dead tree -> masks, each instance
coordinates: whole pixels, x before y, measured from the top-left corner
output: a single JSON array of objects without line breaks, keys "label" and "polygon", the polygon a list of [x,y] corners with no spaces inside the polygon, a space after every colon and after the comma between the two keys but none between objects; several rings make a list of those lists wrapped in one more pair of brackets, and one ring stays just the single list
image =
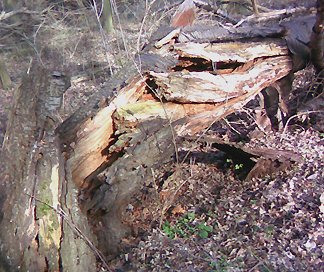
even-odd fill
[{"label": "dead tree", "polygon": [[120,239],[129,233],[130,227],[123,224],[121,215],[126,205],[152,174],[152,169],[158,168],[164,163],[177,156],[177,146],[182,136],[195,134],[203,131],[213,123],[243,107],[264,89],[289,76],[293,69],[293,62],[284,36],[287,30],[279,26],[258,28],[250,27],[229,29],[213,27],[192,26],[184,29],[167,29],[166,34],[147,45],[136,61],[111,79],[106,89],[93,95],[86,106],[81,108],[60,125],[56,113],[60,110],[62,96],[69,84],[68,78],[61,72],[47,70],[36,63],[16,92],[3,151],[7,162],[6,177],[6,200],[2,208],[1,233],[1,247],[3,256],[7,256],[8,265],[13,268],[18,267],[32,271],[95,271],[98,257],[105,266],[105,257],[117,254]]},{"label": "dead tree", "polygon": [[36,62],[16,92],[3,148],[3,156],[7,162],[6,175],[6,200],[2,208],[1,233],[1,247],[11,271],[19,268],[23,271],[59,271],[61,267],[77,269],[89,268],[89,271],[95,271],[93,265],[96,259],[92,251],[88,251],[87,239],[80,239],[81,233],[94,243],[95,239],[89,233],[86,216],[82,214],[75,200],[77,196],[75,184],[65,182],[65,178],[69,175],[63,168],[64,160],[60,147],[59,139],[55,135],[54,130],[59,121],[57,116],[61,106],[63,93],[70,85],[69,78],[59,71],[48,71]]}]

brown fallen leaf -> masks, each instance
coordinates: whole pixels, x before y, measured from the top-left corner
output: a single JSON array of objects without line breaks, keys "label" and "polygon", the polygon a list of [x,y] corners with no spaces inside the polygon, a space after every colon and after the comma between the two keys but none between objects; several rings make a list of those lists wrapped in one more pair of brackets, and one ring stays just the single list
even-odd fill
[{"label": "brown fallen leaf", "polygon": [[160,192],[159,195],[160,201],[164,202],[165,201],[171,196],[171,192],[168,190],[164,190]]},{"label": "brown fallen leaf", "polygon": [[174,215],[180,214],[184,214],[186,212],[181,205],[182,204],[180,204],[176,205],[172,210],[171,213]]}]

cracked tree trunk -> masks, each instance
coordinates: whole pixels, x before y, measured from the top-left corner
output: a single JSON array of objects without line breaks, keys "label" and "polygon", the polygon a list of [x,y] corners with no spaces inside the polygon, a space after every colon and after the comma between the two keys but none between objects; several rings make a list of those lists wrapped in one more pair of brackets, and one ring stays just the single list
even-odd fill
[{"label": "cracked tree trunk", "polygon": [[19,267],[33,271],[95,271],[97,257],[105,265],[105,257],[118,253],[120,240],[130,232],[130,228],[122,223],[123,211],[133,195],[145,185],[145,181],[151,180],[153,171],[177,155],[177,145],[183,136],[196,134],[203,131],[215,122],[242,108],[265,88],[288,76],[293,71],[293,62],[280,28],[259,28],[225,29],[205,26],[201,27],[194,26],[188,29],[174,30],[147,45],[138,59],[137,65],[129,65],[107,83],[105,88],[94,94],[85,106],[81,108],[60,125],[56,114],[60,109],[62,96],[69,84],[67,78],[61,73],[49,71],[35,64],[16,93],[4,147],[7,162],[6,181],[7,189],[0,228],[2,254],[7,257],[10,267]]},{"label": "cracked tree trunk", "polygon": [[[292,69],[292,63],[286,43],[281,39],[257,39],[249,43],[242,41],[233,41],[213,43],[209,42],[179,42],[180,38],[171,34],[146,47],[146,52],[139,56],[138,66],[142,68],[140,76],[136,67],[129,66],[127,72],[122,71],[121,81],[111,80],[106,91],[96,94],[84,108],[80,109],[56,129],[64,146],[73,181],[81,191],[81,208],[88,216],[96,230],[100,250],[106,255],[113,255],[119,252],[120,240],[130,232],[130,227],[122,223],[123,213],[132,196],[145,186],[145,181],[152,180],[152,173],[163,164],[177,156],[177,146],[182,136],[195,134],[203,131],[213,123],[240,109],[267,87],[288,75]],[[211,29],[208,34],[217,38],[218,33]],[[200,32],[191,32],[200,39]],[[114,88],[119,91],[114,95]],[[191,35],[183,35],[186,39]],[[220,34],[225,35],[223,29]]]},{"label": "cracked tree trunk", "polygon": [[59,140],[53,132],[60,122],[58,117],[62,101],[63,94],[70,84],[69,79],[62,73],[55,71],[48,71],[35,62],[30,72],[23,80],[22,85],[15,91],[14,102],[3,147],[3,156],[6,160],[5,180],[6,190],[6,199],[2,208],[2,219],[0,225],[0,240],[2,257],[7,260],[7,271],[61,271],[95,271],[94,264],[96,260],[94,253],[87,243],[86,236],[90,241],[95,241],[89,230],[86,217],[81,213],[76,200],[77,192],[74,183],[66,179],[62,154]]}]

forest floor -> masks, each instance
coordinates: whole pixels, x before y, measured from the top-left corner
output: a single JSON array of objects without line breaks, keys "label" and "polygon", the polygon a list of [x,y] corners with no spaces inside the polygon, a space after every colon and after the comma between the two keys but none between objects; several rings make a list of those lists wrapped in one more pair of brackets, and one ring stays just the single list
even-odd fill
[{"label": "forest floor", "polygon": [[[296,117],[286,129],[264,133],[260,131],[253,120],[247,121],[245,112],[237,112],[214,126],[201,138],[185,140],[179,148],[179,163],[171,163],[156,173],[154,180],[149,181],[125,213],[125,220],[134,228],[134,237],[123,240],[124,252],[112,264],[116,271],[324,271],[323,257],[324,173],[324,155],[323,112],[308,115],[303,123]],[[285,151],[292,156],[279,163],[273,155],[274,164],[265,164],[255,177],[247,176],[245,170],[250,163],[248,159],[241,157],[238,146],[253,150],[269,150],[275,153]],[[297,74],[291,96],[291,101],[303,101],[312,81],[312,70],[308,69]],[[238,144],[233,151],[217,144],[220,140]],[[298,105],[305,108],[305,102]],[[322,97],[320,104],[324,105]]]},{"label": "forest floor", "polygon": [[[324,218],[324,149],[323,94],[314,94],[314,73],[311,66],[296,74],[290,98],[290,108],[295,115],[287,125],[276,131],[260,131],[253,116],[253,102],[240,111],[213,125],[208,132],[194,138],[186,138],[178,147],[178,159],[155,171],[153,180],[149,180],[128,206],[124,214],[124,222],[132,227],[132,235],[121,242],[122,253],[109,263],[112,271],[323,271]],[[89,44],[96,44],[96,35],[76,33],[71,39],[70,51],[70,61],[68,65],[73,77],[72,85],[65,95],[64,111],[61,116],[65,118],[86,102],[94,91],[105,86],[106,75],[93,76],[89,70],[95,70],[106,57],[97,53],[103,50],[95,48],[90,52],[86,51]],[[30,62],[26,55],[18,55],[13,51],[2,51],[0,58],[5,59],[8,70],[13,82],[13,87],[8,90],[0,89],[0,146],[3,142],[14,90],[18,85]],[[255,164],[252,153],[259,149],[268,151],[270,164],[265,163],[255,176],[247,175]],[[88,52],[82,64],[73,59],[83,52]],[[275,156],[280,151],[291,156],[282,161]],[[242,149],[252,151],[248,158],[242,156]],[[86,76],[82,75],[83,80],[78,76],[81,71],[87,71]],[[137,37],[136,33],[128,31],[129,36]],[[113,55],[122,54],[118,49]],[[118,62],[114,62],[114,67],[118,68]]]}]

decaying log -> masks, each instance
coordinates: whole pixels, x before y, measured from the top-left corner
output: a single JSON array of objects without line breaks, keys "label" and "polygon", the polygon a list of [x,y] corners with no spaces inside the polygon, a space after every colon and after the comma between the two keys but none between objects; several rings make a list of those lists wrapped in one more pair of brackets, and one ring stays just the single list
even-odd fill
[{"label": "decaying log", "polygon": [[[106,163],[110,155],[103,152],[110,143],[115,141],[113,127],[113,120],[109,117],[116,109],[125,105],[134,103],[139,100],[145,91],[150,91],[148,81],[154,79],[158,78],[155,83],[160,87],[151,94],[160,96],[164,99],[179,103],[213,103],[224,101],[224,105],[217,105],[217,108],[229,108],[231,98],[242,96],[242,100],[236,99],[238,106],[232,110],[237,110],[243,104],[247,102],[246,96],[252,95],[251,99],[264,88],[288,74],[291,70],[291,66],[289,56],[269,59],[259,63],[253,68],[246,73],[241,72],[225,75],[215,75],[205,72],[195,72],[180,74],[175,72],[168,76],[179,79],[174,82],[166,78],[162,83],[162,77],[168,74],[150,72],[148,76],[134,78],[127,86],[120,90],[119,94],[115,99],[111,100],[110,104],[104,108],[99,110],[95,116],[83,123],[76,135],[76,139],[66,144],[73,146],[73,154],[69,160],[69,165],[71,166],[73,179],[80,188],[88,187],[87,179],[93,172]],[[209,84],[211,98],[204,94],[198,95],[201,91],[206,92]],[[177,94],[177,85],[180,90],[184,85],[186,88],[182,90],[183,94]],[[190,97],[190,90],[196,94],[196,99]],[[202,106],[200,112],[206,112],[206,106]],[[197,89],[197,80],[199,76],[201,82]],[[61,127],[58,132],[63,134]],[[172,95],[177,97],[171,99]],[[184,115],[178,113],[179,117]],[[167,82],[170,86],[165,86]],[[251,95],[250,90],[254,90]],[[201,113],[201,118],[205,114]]]},{"label": "decaying log", "polygon": [[[20,265],[23,257],[25,267],[33,265],[35,271],[58,270],[60,265],[66,265],[74,271],[81,270],[94,271],[95,257],[99,257],[104,264],[104,259],[96,247],[105,255],[117,253],[120,239],[129,233],[130,229],[122,224],[121,215],[124,208],[134,193],[143,186],[144,181],[151,178],[152,170],[177,156],[177,146],[181,136],[193,135],[206,129],[213,123],[242,108],[265,88],[288,76],[293,69],[293,62],[283,36],[286,30],[278,27],[223,29],[193,26],[189,28],[175,30],[146,47],[136,63],[132,63],[112,79],[103,90],[94,94],[87,104],[59,125],[53,110],[60,110],[60,100],[55,88],[46,88],[52,82],[62,94],[66,87],[59,73],[51,74],[42,68],[34,68],[17,94],[14,111],[11,119],[5,146],[6,156],[14,162],[8,172],[10,181],[15,181],[4,207],[11,207],[1,222],[3,229],[3,243],[7,245],[18,237],[20,244],[5,249],[13,265]],[[16,252],[26,248],[23,256],[14,257]],[[22,197],[19,205],[16,198],[19,193]],[[15,229],[10,220],[21,227]],[[46,261],[44,257],[48,251],[50,255]],[[22,223],[18,224],[19,218],[24,218]]]},{"label": "decaying log", "polygon": [[[110,89],[93,97],[90,104],[75,113],[57,129],[57,133],[63,144],[67,159],[67,165],[70,169],[71,178],[81,191],[80,199],[82,210],[87,213],[96,229],[100,245],[107,245],[100,248],[105,254],[114,254],[118,252],[119,240],[129,232],[129,228],[121,223],[121,213],[131,197],[152,174],[152,169],[156,168],[176,155],[176,147],[180,136],[193,135],[204,130],[214,122],[243,107],[264,89],[285,77],[292,71],[292,62],[287,45],[282,38],[282,29],[249,30],[250,34],[244,35],[243,31],[233,31],[233,35],[220,42],[225,35],[222,31],[218,37],[216,31],[202,37],[195,28],[189,36],[190,28],[185,36],[179,29],[166,39],[162,38],[144,49],[145,53],[138,56],[137,66],[130,66],[127,75],[118,75],[118,83],[113,78],[109,84]],[[251,36],[255,37],[249,41],[243,39]],[[179,38],[186,37],[186,43]]]}]

